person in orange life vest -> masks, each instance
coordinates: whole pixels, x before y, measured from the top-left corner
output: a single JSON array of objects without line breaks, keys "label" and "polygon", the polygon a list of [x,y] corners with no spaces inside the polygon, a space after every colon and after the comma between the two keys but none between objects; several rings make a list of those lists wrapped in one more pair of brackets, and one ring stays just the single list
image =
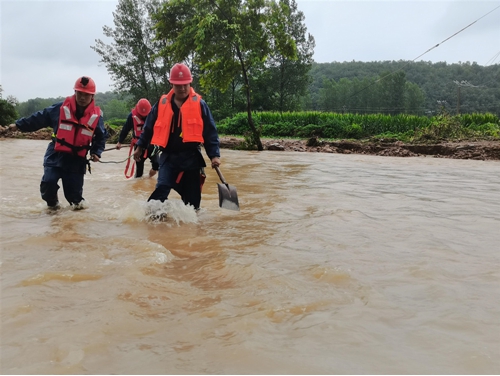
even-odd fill
[{"label": "person in orange life vest", "polygon": [[[131,147],[134,147],[137,140],[141,135],[145,120],[151,109],[151,104],[147,99],[143,98],[139,100],[134,108],[128,116],[126,122],[122,128],[116,148],[121,149],[122,145],[130,131],[133,129]],[[136,167],[135,178],[142,177],[144,169],[144,162],[149,157],[152,167],[149,172],[150,177],[154,176],[159,169],[158,156],[152,152],[154,148],[151,144],[148,148],[146,157],[143,155],[140,161],[136,162]]]},{"label": "person in orange life vest", "polygon": [[40,185],[41,196],[51,210],[59,208],[58,191],[59,187],[58,182],[61,178],[65,198],[74,210],[85,208],[83,194],[84,175],[88,164],[90,171],[90,164],[86,157],[90,151],[90,161],[98,162],[103,151],[108,134],[104,126],[101,110],[94,104],[94,96],[96,89],[94,81],[89,77],[84,76],[78,78],[74,86],[74,94],[66,98],[63,102],[57,103],[33,114],[28,117],[19,119],[14,124],[10,124],[9,128],[15,128],[23,132],[32,132],[49,127],[53,128],[52,140],[47,147],[44,158],[44,172]]},{"label": "person in orange life vest", "polygon": [[220,142],[214,119],[206,102],[191,88],[192,76],[190,70],[186,65],[177,63],[171,68],[169,80],[172,87],[168,94],[164,94],[153,107],[146,120],[143,132],[137,142],[137,147],[133,155],[136,161],[140,160],[143,150],[151,144],[159,146],[161,152],[159,158],[159,171],[156,188],[147,201],[156,200],[164,202],[172,189],[178,192],[186,205],[192,205],[197,211],[200,207],[201,199],[201,189],[200,174],[206,166],[201,150],[202,143],[211,163],[212,168],[220,165]]}]

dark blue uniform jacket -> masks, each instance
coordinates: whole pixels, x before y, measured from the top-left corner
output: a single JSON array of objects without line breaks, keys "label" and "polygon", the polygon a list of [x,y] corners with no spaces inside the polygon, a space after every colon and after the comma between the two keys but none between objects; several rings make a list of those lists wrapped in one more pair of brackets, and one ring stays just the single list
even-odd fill
[{"label": "dark blue uniform jacket", "polygon": [[[28,117],[17,120],[15,125],[23,132],[33,132],[44,128],[51,127],[55,135],[58,129],[60,113],[60,108],[64,102],[60,102],[35,113]],[[43,166],[48,167],[60,167],[67,171],[85,173],[85,170],[87,162],[86,158],[75,156],[69,153],[57,152],[54,149],[55,142],[51,141],[48,146],[45,153]],[[93,140],[91,145],[90,154],[94,154],[100,157],[105,147],[105,144],[108,134],[105,128],[103,118],[100,117],[96,128],[93,135]]]},{"label": "dark blue uniform jacket", "polygon": [[[181,134],[180,121],[179,123],[180,109],[176,106],[173,97],[171,101],[173,113],[172,122],[172,132],[169,137],[168,143],[165,149],[160,156],[160,166],[167,162],[171,167],[181,170],[185,170],[194,169],[206,166],[200,150],[202,144],[195,142],[190,142],[184,143]],[[208,158],[220,157],[220,144],[215,122],[208,106],[204,100],[200,100],[200,104],[202,110],[204,147]],[[146,119],[142,134],[137,142],[138,146],[145,148],[149,145],[153,136],[154,126],[158,116],[158,101],[153,107]]]},{"label": "dark blue uniform jacket", "polygon": [[[130,131],[134,129],[133,122],[132,113],[130,113],[127,117],[126,121],[120,133],[118,141],[120,143],[124,143],[126,138]],[[131,138],[135,138],[135,132],[134,131]]]}]

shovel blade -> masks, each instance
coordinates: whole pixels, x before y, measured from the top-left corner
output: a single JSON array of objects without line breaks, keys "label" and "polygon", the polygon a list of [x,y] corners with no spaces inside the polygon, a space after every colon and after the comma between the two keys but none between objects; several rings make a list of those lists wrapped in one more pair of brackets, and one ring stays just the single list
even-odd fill
[{"label": "shovel blade", "polygon": [[223,184],[218,184],[219,200],[219,206],[225,209],[239,211],[239,205],[236,188],[228,184],[227,185]]}]

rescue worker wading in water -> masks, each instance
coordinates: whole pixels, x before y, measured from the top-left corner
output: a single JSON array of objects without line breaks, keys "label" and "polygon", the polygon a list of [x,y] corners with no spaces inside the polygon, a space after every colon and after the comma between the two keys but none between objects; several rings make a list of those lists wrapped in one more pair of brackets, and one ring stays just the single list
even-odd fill
[{"label": "rescue worker wading in water", "polygon": [[41,198],[46,201],[49,208],[54,209],[59,208],[58,191],[59,187],[58,182],[61,178],[65,198],[74,210],[84,209],[83,187],[87,164],[90,171],[90,164],[86,157],[89,151],[91,161],[98,162],[105,147],[105,142],[108,135],[105,129],[101,111],[94,103],[94,95],[96,91],[96,85],[90,77],[79,77],[74,86],[74,95],[67,97],[64,101],[39,111],[28,117],[19,119],[14,124],[10,124],[9,128],[19,130],[23,132],[32,132],[49,127],[53,128],[52,140],[47,147],[44,158],[44,173],[40,185]]},{"label": "rescue worker wading in water", "polygon": [[[132,140],[130,145],[130,149],[133,150],[136,143],[142,132],[145,120],[151,109],[151,104],[146,98],[141,98],[128,116],[126,121],[120,133],[118,142],[116,146],[117,150],[121,149],[122,145],[130,131],[133,130],[132,136]],[[157,172],[159,167],[157,155],[153,153],[153,146],[150,145],[147,150],[147,154],[142,156],[141,160],[136,162],[135,174],[135,178],[142,177],[144,169],[144,162],[149,157],[152,167],[149,172],[150,177],[154,176]],[[132,176],[133,172],[133,165],[129,176],[128,173],[129,164],[127,162],[127,166],[125,170],[125,176],[128,178]],[[130,157],[131,150],[129,154]]]},{"label": "rescue worker wading in water", "polygon": [[153,107],[146,120],[143,132],[137,142],[137,147],[134,153],[134,160],[139,161],[144,151],[150,144],[158,146],[161,151],[159,158],[159,171],[156,188],[147,201],[156,200],[163,202],[168,198],[171,189],[177,191],[186,205],[192,205],[197,211],[200,207],[201,197],[201,188],[204,178],[203,169],[206,165],[201,150],[202,143],[213,167],[220,165],[220,144],[215,122],[207,103],[191,88],[192,76],[190,70],[186,65],[177,63],[172,67],[169,78],[172,88],[168,94],[164,94]]}]

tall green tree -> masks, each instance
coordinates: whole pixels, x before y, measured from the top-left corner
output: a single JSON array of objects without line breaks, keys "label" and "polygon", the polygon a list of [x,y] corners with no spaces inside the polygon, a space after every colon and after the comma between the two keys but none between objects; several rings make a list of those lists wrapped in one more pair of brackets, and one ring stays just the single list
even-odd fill
[{"label": "tall green tree", "polygon": [[246,108],[246,101],[241,91],[241,84],[237,80],[233,80],[228,89],[223,92],[220,90],[215,88],[204,94],[204,98],[210,106],[214,118],[216,122],[226,118],[234,116],[237,112],[244,112]]},{"label": "tall green tree", "polygon": [[126,119],[131,110],[131,106],[128,106],[126,102],[118,99],[113,99],[101,106],[104,115],[104,119],[107,120],[115,118],[116,119]]},{"label": "tall green tree", "polygon": [[288,111],[299,110],[300,102],[300,98],[306,94],[311,79],[308,74],[312,66],[315,43],[314,37],[310,34],[307,34],[307,29],[305,25],[305,17],[303,12],[299,11],[295,0],[279,0],[284,7],[289,9],[289,17],[288,22],[283,25],[286,33],[292,37],[297,49],[296,59],[290,58],[282,54],[277,46],[272,46],[270,57],[267,61],[266,66],[268,66],[271,73],[269,84],[274,88],[276,100],[275,106],[273,109],[281,112]]},{"label": "tall green tree", "polygon": [[336,89],[337,84],[335,80],[331,79],[325,79],[318,91],[318,100],[317,98],[318,105],[318,109],[322,111],[334,111],[338,106],[338,100],[337,96]]},{"label": "tall green tree", "polygon": [[383,84],[375,78],[364,78],[362,81],[357,78],[352,79],[342,78],[338,81],[325,79],[318,93],[318,101],[319,109],[324,111],[362,113],[400,113],[423,114],[423,110],[425,101],[425,94],[416,84],[406,81],[402,87],[404,93],[401,93],[401,76],[395,81],[388,80]]},{"label": "tall green tree", "polygon": [[397,71],[395,72],[383,72],[378,80],[379,88],[381,91],[381,96],[383,99],[383,106],[388,113],[397,114],[404,112],[405,99],[406,75],[404,71]]},{"label": "tall green tree", "polygon": [[10,103],[6,100],[2,99],[0,99],[0,125],[4,126],[8,125],[12,123],[16,120],[18,119],[18,114],[15,107]]},{"label": "tall green tree", "polygon": [[169,58],[157,56],[157,52],[161,49],[160,42],[155,40],[154,24],[151,17],[161,6],[161,0],[119,0],[116,10],[113,14],[115,27],[104,26],[103,31],[105,36],[114,40],[110,45],[99,39],[96,40],[96,45],[91,47],[101,58],[111,76],[118,91],[130,94],[134,103],[141,98],[147,98],[154,104],[168,87],[168,71],[171,65]]},{"label": "tall green tree", "polygon": [[20,102],[16,107],[18,112],[21,117],[25,117],[29,116],[34,113],[52,105],[59,102],[61,102],[65,99],[62,97],[57,98],[40,98],[30,99],[25,102]]},{"label": "tall green tree", "polygon": [[405,93],[405,112],[416,115],[424,115],[425,94],[421,88],[417,85],[411,82],[406,82]]},{"label": "tall green tree", "polygon": [[14,96],[12,95],[8,95],[10,96],[7,96],[6,100],[15,107],[19,104],[19,100]]},{"label": "tall green tree", "polygon": [[168,56],[184,62],[190,56],[203,74],[199,77],[201,86],[206,90],[216,88],[225,92],[237,76],[242,78],[242,87],[246,96],[248,122],[253,136],[252,140],[259,150],[263,150],[260,133],[254,123],[252,116],[251,84],[250,75],[253,68],[257,68],[276,51],[289,59],[296,59],[297,53],[295,41],[286,28],[291,15],[291,10],[285,3],[272,0],[171,0],[164,3],[162,8],[155,17],[157,21],[157,37],[164,47],[161,52],[161,56]]}]

